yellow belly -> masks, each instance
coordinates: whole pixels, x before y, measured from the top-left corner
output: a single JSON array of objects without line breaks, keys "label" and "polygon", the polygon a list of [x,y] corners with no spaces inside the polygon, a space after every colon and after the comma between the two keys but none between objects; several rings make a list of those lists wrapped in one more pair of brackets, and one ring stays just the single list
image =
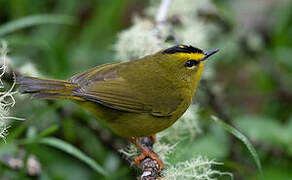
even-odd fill
[{"label": "yellow belly", "polygon": [[133,113],[112,109],[99,104],[85,101],[74,101],[86,109],[91,113],[97,117],[102,120],[117,134],[121,136],[129,138],[134,136],[139,137],[151,136],[169,127],[182,115],[189,105],[185,104],[186,108],[181,108],[183,112],[178,112],[170,116],[160,117],[154,116],[148,113]]}]

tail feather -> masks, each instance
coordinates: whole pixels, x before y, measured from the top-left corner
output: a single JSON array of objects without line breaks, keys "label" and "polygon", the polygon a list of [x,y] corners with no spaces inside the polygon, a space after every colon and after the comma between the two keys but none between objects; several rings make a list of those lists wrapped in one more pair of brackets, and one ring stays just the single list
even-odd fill
[{"label": "tail feather", "polygon": [[78,85],[69,81],[50,79],[44,79],[31,77],[17,76],[16,79],[16,84],[20,85],[18,89],[19,92],[24,94],[28,93],[33,95],[33,97],[49,99],[68,99],[81,100],[81,98],[73,95],[72,92],[75,89],[79,87]]}]

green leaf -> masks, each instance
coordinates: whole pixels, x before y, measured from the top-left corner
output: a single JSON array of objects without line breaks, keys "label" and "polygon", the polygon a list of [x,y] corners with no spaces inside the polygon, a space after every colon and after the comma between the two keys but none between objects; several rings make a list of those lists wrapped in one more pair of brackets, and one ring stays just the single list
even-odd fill
[{"label": "green leaf", "polygon": [[239,131],[233,127],[221,120],[214,116],[211,116],[212,119],[223,127],[224,129],[232,134],[244,143],[248,149],[252,156],[255,161],[256,164],[259,171],[261,175],[263,175],[262,170],[262,168],[260,160],[257,153],[255,149],[251,143],[246,136],[245,136]]},{"label": "green leaf", "polygon": [[65,15],[54,15],[44,14],[42,15],[35,15],[22,18],[12,21],[0,26],[0,37],[18,30],[28,27],[36,25],[45,24],[54,24],[73,25],[75,21],[75,20],[73,17]]},{"label": "green leaf", "polygon": [[54,125],[44,130],[40,135],[40,137],[45,137],[50,135],[58,130],[60,128],[56,125]]},{"label": "green leaf", "polygon": [[71,145],[66,142],[56,138],[44,138],[37,140],[37,142],[51,146],[59,149],[77,158],[82,161],[88,165],[98,173],[99,173],[105,176],[108,176],[108,173],[98,164],[92,159],[86,155],[78,149]]}]

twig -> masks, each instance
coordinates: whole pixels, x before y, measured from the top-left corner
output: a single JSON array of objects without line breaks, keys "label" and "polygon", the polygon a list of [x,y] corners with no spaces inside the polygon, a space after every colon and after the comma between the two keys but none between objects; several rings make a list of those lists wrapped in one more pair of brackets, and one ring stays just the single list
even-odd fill
[{"label": "twig", "polygon": [[157,15],[155,19],[156,23],[156,27],[158,30],[158,36],[165,26],[167,22],[167,13],[168,13],[171,2],[171,0],[162,0],[160,4],[159,9]]},{"label": "twig", "polygon": [[[141,176],[140,178],[139,176],[139,180],[155,180],[161,177],[160,169],[159,171],[158,169],[158,165],[157,161],[148,157],[141,161],[141,163],[140,166],[143,172]],[[143,146],[149,149],[150,150],[152,150],[153,144],[154,144],[153,139],[154,138],[149,137],[139,138],[139,143]]]},{"label": "twig", "polygon": [[157,14],[156,19],[156,23],[161,23],[166,22],[167,18],[167,14],[169,9],[170,3],[171,5],[171,0],[162,0]]}]

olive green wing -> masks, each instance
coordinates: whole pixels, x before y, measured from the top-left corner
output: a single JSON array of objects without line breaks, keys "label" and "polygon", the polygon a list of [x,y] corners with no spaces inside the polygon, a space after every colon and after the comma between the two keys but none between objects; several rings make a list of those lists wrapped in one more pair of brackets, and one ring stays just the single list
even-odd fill
[{"label": "olive green wing", "polygon": [[87,100],[101,104],[110,108],[129,112],[138,113],[149,113],[155,116],[169,116],[177,107],[181,99],[172,96],[172,97],[167,96],[163,97],[159,96],[153,97],[162,93],[155,93],[149,92],[149,85],[145,85],[144,83],[134,83],[139,81],[141,82],[145,81],[145,75],[141,74],[140,75],[126,76],[128,79],[120,76],[120,70],[123,65],[123,70],[125,70],[125,63],[116,63],[114,64],[110,64],[99,66],[88,71],[77,75],[71,78],[70,81],[77,84],[81,87],[73,91],[74,95],[81,97]]},{"label": "olive green wing", "polygon": [[119,76],[118,73],[120,63],[113,64],[102,65],[80,74],[76,75],[68,80],[74,83],[77,83],[81,88],[74,90],[73,94],[77,96],[81,97],[87,100],[101,104],[110,108],[129,112],[142,113],[147,113],[151,112],[151,105],[144,103],[137,98],[137,94],[131,89],[127,81]]}]

